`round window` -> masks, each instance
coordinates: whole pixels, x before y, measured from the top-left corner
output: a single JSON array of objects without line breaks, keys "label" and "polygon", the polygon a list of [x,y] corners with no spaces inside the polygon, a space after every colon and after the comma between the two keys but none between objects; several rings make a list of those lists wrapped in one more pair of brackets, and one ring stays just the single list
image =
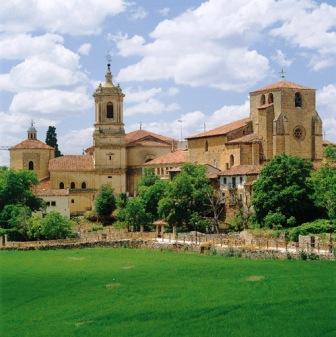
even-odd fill
[{"label": "round window", "polygon": [[305,131],[303,127],[299,126],[298,126],[294,128],[293,132],[293,136],[298,140],[303,140],[305,136]]}]

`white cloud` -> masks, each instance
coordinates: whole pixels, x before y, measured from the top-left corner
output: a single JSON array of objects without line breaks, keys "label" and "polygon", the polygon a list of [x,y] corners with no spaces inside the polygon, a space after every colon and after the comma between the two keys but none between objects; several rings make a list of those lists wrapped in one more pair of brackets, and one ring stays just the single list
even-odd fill
[{"label": "white cloud", "polygon": [[[169,135],[178,139],[180,139],[181,127],[182,125],[182,137],[184,138],[192,135],[196,133],[204,131],[204,125],[207,130],[226,124],[238,119],[248,117],[249,115],[249,102],[248,100],[241,105],[232,105],[224,106],[208,115],[200,111],[189,112],[172,121],[158,121],[143,124],[143,128],[149,130],[156,132],[160,134]],[[138,128],[138,124],[134,124],[129,127],[130,130],[134,130]]]},{"label": "white cloud", "polygon": [[167,95],[173,96],[177,95],[179,92],[179,88],[175,87],[170,87],[167,92],[169,94]]},{"label": "white cloud", "polygon": [[277,63],[282,67],[289,67],[293,62],[293,60],[292,59],[288,59],[286,55],[280,50],[279,49],[272,55],[271,59]]},{"label": "white cloud", "polygon": [[166,7],[163,8],[158,11],[160,15],[165,16],[167,16],[170,12],[170,8]]},{"label": "white cloud", "polygon": [[134,7],[134,8],[130,10],[131,15],[130,16],[131,19],[134,20],[141,20],[145,18],[148,14],[146,10],[142,7],[138,6],[139,7]]},{"label": "white cloud", "polygon": [[59,146],[63,154],[76,154],[74,153],[82,154],[83,150],[92,145],[92,139],[93,129],[94,128],[90,127],[88,128],[77,130],[72,130],[69,132],[60,136],[59,139]]},{"label": "white cloud", "polygon": [[85,91],[84,88],[80,88],[75,91],[68,91],[52,89],[48,89],[32,91],[24,91],[19,93],[14,96],[9,109],[12,112],[48,114],[57,114],[58,118],[67,114],[84,112],[91,108],[93,103],[92,100]]},{"label": "white cloud", "polygon": [[53,34],[46,34],[34,37],[28,34],[20,34],[16,35],[2,35],[0,38],[0,59],[21,60],[23,61],[12,67],[8,74],[0,74],[0,89],[7,91],[20,91],[30,89],[45,88],[49,88],[61,86],[70,86],[81,82],[83,83],[87,81],[87,76],[81,71],[79,63],[79,55],[68,49],[63,46],[64,39],[61,36]]},{"label": "white cloud", "polygon": [[[191,10],[186,11],[173,19],[161,21],[150,34],[150,40],[146,41],[144,37],[136,35],[132,37],[119,35],[115,40],[120,56],[140,56],[141,60],[122,69],[117,76],[120,81],[173,80],[178,84],[184,84],[192,86],[208,86],[226,90],[242,91],[248,89],[269,74],[269,64],[268,59],[253,47],[256,41],[266,41],[273,38],[282,38],[304,50],[309,50],[316,54],[310,60],[312,66],[316,69],[332,65],[336,57],[336,33],[332,30],[336,24],[336,7],[325,4],[319,4],[311,0],[294,1],[290,0],[238,0],[232,1],[210,0]],[[282,59],[287,65],[290,60]]]},{"label": "white cloud", "polygon": [[321,89],[317,91],[317,100],[318,110],[321,117],[323,121],[323,125],[326,139],[329,140],[336,141],[336,131],[335,133],[336,127],[336,84],[330,84],[325,86]]},{"label": "white cloud", "polygon": [[81,55],[88,55],[90,53],[92,45],[89,43],[85,43],[81,45],[78,49],[78,53]]},{"label": "white cloud", "polygon": [[64,34],[80,35],[93,34],[99,33],[104,20],[109,16],[113,16],[125,11],[127,4],[125,0],[115,0],[111,1],[101,0],[87,0],[83,1],[79,0],[55,0],[51,1],[41,0],[7,0],[1,4],[0,11],[0,32],[30,32],[38,30],[44,30],[50,32],[56,32]]},{"label": "white cloud", "polygon": [[162,88],[143,89],[139,87],[135,89],[131,88],[127,88],[125,91],[126,99],[125,116],[131,116],[137,114],[160,114],[166,112],[176,111],[180,108],[178,104],[174,103],[164,103],[159,96],[163,93]]}]

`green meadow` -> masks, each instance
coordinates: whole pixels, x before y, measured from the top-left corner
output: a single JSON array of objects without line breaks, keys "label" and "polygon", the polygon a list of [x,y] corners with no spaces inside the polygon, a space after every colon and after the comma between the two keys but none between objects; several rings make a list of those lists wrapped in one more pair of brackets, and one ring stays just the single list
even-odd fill
[{"label": "green meadow", "polygon": [[198,337],[205,336],[280,337],[336,336],[336,263],[330,261],[254,260],[162,251],[127,249],[94,248],[90,249],[35,251],[0,251],[1,289],[1,306],[0,333],[2,337],[70,337],[75,336],[88,337],[157,336]]}]

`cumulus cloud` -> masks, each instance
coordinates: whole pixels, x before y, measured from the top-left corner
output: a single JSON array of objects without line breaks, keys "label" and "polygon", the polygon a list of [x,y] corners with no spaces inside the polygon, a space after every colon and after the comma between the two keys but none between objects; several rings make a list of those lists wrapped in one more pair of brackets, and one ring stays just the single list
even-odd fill
[{"label": "cumulus cloud", "polygon": [[325,137],[327,140],[331,140],[336,142],[336,131],[335,133],[336,127],[336,84],[330,84],[325,86],[321,89],[317,91],[317,100],[318,110],[321,117],[323,121],[323,125],[325,133]]},{"label": "cumulus cloud", "polygon": [[272,56],[272,60],[276,62],[276,63],[282,67],[289,67],[293,62],[293,60],[288,58],[287,57],[282,51],[278,49]]},{"label": "cumulus cloud", "polygon": [[146,10],[142,7],[140,6],[136,6],[138,7],[133,7],[130,11],[130,16],[131,20],[141,20],[145,18],[148,14]]},{"label": "cumulus cloud", "polygon": [[165,16],[167,16],[170,12],[170,8],[166,7],[163,8],[158,11],[160,15]]},{"label": "cumulus cloud", "polygon": [[66,133],[67,134],[62,134],[59,138],[59,142],[60,148],[64,154],[73,154],[75,153],[82,154],[83,150],[88,147],[92,145],[92,141],[93,127],[88,127],[90,128],[86,128],[77,130],[72,130]]},{"label": "cumulus cloud", "polygon": [[89,43],[85,43],[81,45],[78,49],[78,53],[81,55],[88,55],[90,53],[92,45]]},{"label": "cumulus cloud", "polygon": [[[288,0],[239,0],[233,1],[211,0],[203,3],[197,8],[189,10],[174,18],[160,22],[150,34],[150,38],[147,42],[144,37],[136,35],[131,37],[121,35],[114,37],[120,56],[137,56],[141,57],[140,61],[127,66],[119,71],[118,77],[120,81],[171,80],[178,84],[185,84],[191,86],[208,86],[225,90],[241,91],[248,89],[269,74],[269,60],[253,47],[257,41],[279,38],[284,39],[295,46],[299,46],[303,50],[310,50],[313,54],[310,60],[311,65],[315,70],[332,65],[336,57],[335,29],[336,21],[336,7],[324,3],[319,4],[311,0],[292,1]],[[275,57],[283,63],[289,64],[290,61],[278,52]]]},{"label": "cumulus cloud", "polygon": [[125,0],[115,0],[111,1],[101,0],[87,0],[83,1],[79,0],[55,0],[51,1],[41,0],[7,0],[0,6],[0,32],[30,32],[38,30],[43,30],[51,32],[57,32],[63,34],[82,35],[99,33],[104,20],[109,16],[113,16],[125,11],[127,4]]}]

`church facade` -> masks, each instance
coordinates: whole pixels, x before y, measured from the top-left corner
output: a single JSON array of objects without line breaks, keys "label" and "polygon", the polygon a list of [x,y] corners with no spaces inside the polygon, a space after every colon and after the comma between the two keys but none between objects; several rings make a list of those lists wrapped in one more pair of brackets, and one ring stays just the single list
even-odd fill
[{"label": "church facade", "polygon": [[[59,194],[68,195],[71,215],[80,214],[92,209],[95,195],[101,185],[110,184],[117,194],[123,192],[134,195],[144,168],[153,167],[156,173],[164,178],[176,173],[183,162],[203,164],[210,168],[211,179],[218,178],[218,184],[227,196],[229,205],[235,206],[235,197],[249,204],[252,183],[257,177],[263,164],[278,154],[283,153],[299,156],[319,164],[323,157],[322,122],[316,110],[316,90],[283,80],[254,91],[250,93],[250,113],[249,117],[232,122],[187,138],[187,149],[177,150],[177,143],[174,139],[140,129],[126,134],[123,121],[123,105],[124,95],[119,85],[114,85],[109,64],[104,83],[98,85],[93,95],[95,102],[95,119],[92,146],[86,150],[84,155],[65,155],[54,159],[54,149],[37,139],[37,133],[33,125],[28,129],[28,138],[10,149],[10,164],[12,169],[29,169],[35,171],[41,183],[37,190],[38,195]],[[57,192],[64,189],[65,193]]]}]

